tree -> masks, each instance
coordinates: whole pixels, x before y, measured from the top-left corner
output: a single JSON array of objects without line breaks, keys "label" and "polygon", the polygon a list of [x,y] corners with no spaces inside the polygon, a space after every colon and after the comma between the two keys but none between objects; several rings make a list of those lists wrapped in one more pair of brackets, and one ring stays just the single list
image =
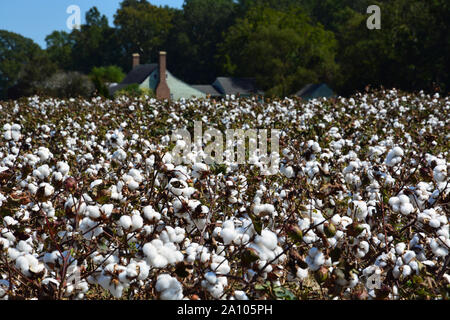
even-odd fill
[{"label": "tree", "polygon": [[35,43],[31,40],[15,33],[9,32],[4,30],[0,30],[0,98],[15,98],[24,95],[31,95],[36,93],[36,88],[40,81],[51,75],[57,68],[51,61],[46,53]]},{"label": "tree", "polygon": [[89,73],[93,67],[112,65],[117,64],[124,55],[120,52],[118,43],[119,41],[117,31],[113,28],[109,27],[107,18],[99,12],[97,8],[93,6],[86,14],[86,24],[81,26],[81,30],[74,29],[71,34],[73,41],[72,57],[74,66],[74,70],[80,71],[84,73]]},{"label": "tree", "polygon": [[78,72],[72,72],[55,72],[52,76],[41,83],[39,90],[46,95],[47,95],[59,98],[66,98],[83,97],[87,98],[91,96],[94,92],[95,88],[89,77]]},{"label": "tree", "polygon": [[117,29],[118,35],[118,49],[122,55],[122,61],[121,66],[127,65],[125,69],[131,69],[131,60],[130,58],[133,53],[140,53],[142,61],[155,61],[158,55],[158,51],[161,49],[167,38],[172,27],[172,22],[173,10],[166,8],[154,6],[146,1],[123,1],[120,7],[117,11],[114,17],[114,23]]},{"label": "tree", "polygon": [[69,33],[62,31],[55,31],[48,35],[45,39],[47,46],[46,50],[51,60],[55,62],[60,69],[69,70],[73,69],[74,65],[72,59],[72,53],[74,42]]},{"label": "tree", "polygon": [[221,48],[225,71],[237,76],[255,77],[260,86],[269,94],[283,96],[294,93],[307,83],[313,81],[328,81],[332,79],[337,70],[337,66],[334,60],[335,56],[336,44],[333,33],[324,30],[321,25],[313,25],[307,15],[299,9],[290,9],[284,12],[268,8],[256,7],[247,13],[246,17],[238,20],[236,24],[231,27]]},{"label": "tree", "polygon": [[110,66],[106,67],[94,67],[89,75],[90,78],[94,84],[96,88],[98,93],[105,97],[109,97],[109,92],[108,88],[109,84],[114,83],[118,83],[122,81],[125,75],[120,67],[114,66]]},{"label": "tree", "polygon": [[168,39],[168,57],[170,64],[176,75],[189,82],[194,83],[210,83],[216,78],[220,69],[216,57],[218,53],[217,47],[224,39],[223,35],[232,24],[235,18],[235,10],[236,6],[233,0],[186,0],[183,6],[183,10],[177,15],[174,24],[171,35]]}]

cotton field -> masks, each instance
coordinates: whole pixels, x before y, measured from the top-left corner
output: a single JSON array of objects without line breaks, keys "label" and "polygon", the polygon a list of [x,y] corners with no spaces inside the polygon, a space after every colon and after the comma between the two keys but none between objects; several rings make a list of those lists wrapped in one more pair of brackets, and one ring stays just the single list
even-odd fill
[{"label": "cotton field", "polygon": [[[450,187],[449,171],[450,121],[450,98],[421,93],[411,94],[391,90],[359,94],[349,99],[341,98],[303,102],[295,99],[274,100],[242,99],[231,97],[221,100],[188,100],[163,102],[148,98],[82,99],[59,100],[36,97],[0,103],[0,299],[178,299],[204,300],[219,299],[450,299],[449,237]],[[193,131],[194,121],[201,121],[204,128],[229,129],[279,129],[279,166],[275,174],[264,174],[263,152],[248,154],[254,161],[243,164],[226,161],[208,164],[203,160],[207,155],[200,148],[193,148],[183,159],[183,164],[173,164],[172,149],[180,143],[172,133],[179,128]],[[203,148],[212,141],[204,135]]]}]

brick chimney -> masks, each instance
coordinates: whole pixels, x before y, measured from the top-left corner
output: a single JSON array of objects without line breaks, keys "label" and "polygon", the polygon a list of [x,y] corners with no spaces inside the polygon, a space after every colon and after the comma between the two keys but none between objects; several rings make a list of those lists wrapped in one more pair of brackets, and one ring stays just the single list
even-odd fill
[{"label": "brick chimney", "polygon": [[166,79],[166,52],[161,51],[159,57],[159,83],[156,89],[156,97],[159,99],[170,99],[170,90],[167,84]]},{"label": "brick chimney", "polygon": [[134,53],[132,56],[133,58],[133,62],[132,67],[133,69],[140,64],[140,55],[138,53]]}]

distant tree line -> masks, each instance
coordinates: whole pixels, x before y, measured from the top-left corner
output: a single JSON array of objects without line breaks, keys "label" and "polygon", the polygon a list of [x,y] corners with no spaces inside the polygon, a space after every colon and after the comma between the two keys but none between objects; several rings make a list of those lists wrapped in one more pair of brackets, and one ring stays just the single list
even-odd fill
[{"label": "distant tree line", "polygon": [[[0,30],[0,98],[16,97],[54,90],[55,94],[64,95],[65,85],[89,80],[93,86],[86,85],[78,91],[71,87],[70,94],[88,94],[95,90],[97,94],[108,95],[107,84],[120,81],[131,68],[131,53],[140,53],[142,63],[157,62],[158,51],[168,51],[168,68],[179,78],[191,84],[211,84],[217,76],[255,77],[258,83],[269,95],[282,96],[293,94],[310,82],[328,82],[339,94],[346,95],[362,90],[369,85],[373,87],[394,87],[410,91],[419,90],[448,92],[450,85],[450,35],[449,30],[450,2],[446,0],[217,0],[185,0],[182,9],[155,6],[146,0],[123,0],[114,16],[113,27],[95,6],[87,12],[85,24],[71,32],[55,31],[46,37],[47,49],[42,49],[31,40],[10,32]],[[366,27],[367,7],[374,4],[381,8],[381,30],[370,30]]]}]

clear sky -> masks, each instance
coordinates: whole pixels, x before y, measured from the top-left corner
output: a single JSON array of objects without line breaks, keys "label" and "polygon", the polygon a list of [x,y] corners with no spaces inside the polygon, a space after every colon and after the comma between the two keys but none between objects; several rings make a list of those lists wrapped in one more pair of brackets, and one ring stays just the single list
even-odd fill
[{"label": "clear sky", "polygon": [[[0,0],[0,29],[11,31],[32,39],[43,48],[46,48],[45,37],[55,30],[60,30],[71,31],[66,27],[66,22],[70,15],[66,12],[68,7],[72,5],[76,5],[80,7],[81,11],[82,23],[84,23],[84,15],[91,7],[96,6],[102,14],[105,14],[108,18],[110,25],[113,25],[113,16],[119,6],[121,0]],[[181,8],[184,0],[149,0],[152,5],[167,5],[173,7]]]}]

